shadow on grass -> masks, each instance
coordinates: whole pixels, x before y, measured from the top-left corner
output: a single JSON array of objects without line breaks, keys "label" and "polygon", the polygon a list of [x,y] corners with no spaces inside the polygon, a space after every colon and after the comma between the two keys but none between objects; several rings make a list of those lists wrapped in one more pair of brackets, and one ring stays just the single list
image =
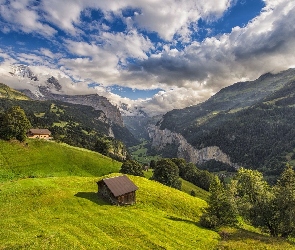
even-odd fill
[{"label": "shadow on grass", "polygon": [[222,230],[219,232],[219,236],[220,234],[222,240],[236,242],[234,241],[241,242],[248,242],[252,240],[252,245],[255,241],[256,243],[257,244],[262,243],[268,245],[274,245],[274,244],[278,245],[281,243],[287,243],[295,247],[295,243],[287,239],[281,238],[272,237],[267,235],[260,234],[255,232],[251,232],[241,228],[239,229],[238,229],[234,232],[227,232],[227,230]]},{"label": "shadow on grass", "polygon": [[199,226],[197,222],[181,218],[172,216],[169,216],[168,219],[175,221],[188,223],[191,224],[198,226]]},{"label": "shadow on grass", "polygon": [[98,193],[94,192],[79,192],[74,195],[76,197],[77,197],[86,199],[92,202],[97,204],[98,205],[110,205],[109,203],[104,200],[100,197],[99,198]]}]

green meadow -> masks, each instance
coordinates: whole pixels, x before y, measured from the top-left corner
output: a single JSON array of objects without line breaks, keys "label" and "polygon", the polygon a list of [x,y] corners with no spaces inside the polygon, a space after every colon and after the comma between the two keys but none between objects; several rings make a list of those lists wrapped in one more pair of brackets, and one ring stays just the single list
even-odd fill
[{"label": "green meadow", "polygon": [[16,141],[8,143],[4,141],[0,140],[0,182],[22,178],[54,177],[61,176],[100,176],[119,171],[121,163],[104,156],[98,153],[81,148],[73,147],[66,144],[49,141],[31,139],[24,143],[20,143]]},{"label": "green meadow", "polygon": [[[0,249],[128,249],[276,249],[295,249],[294,242],[273,238],[261,233],[258,229],[250,227],[243,223],[237,228],[223,228],[218,231],[209,230],[199,226],[199,220],[203,210],[206,206],[207,193],[187,182],[183,182],[184,192],[171,188],[143,177],[128,176],[139,188],[136,193],[137,203],[131,206],[120,207],[111,205],[97,196],[97,186],[96,182],[103,178],[118,175],[121,164],[97,153],[83,149],[71,147],[64,144],[39,140],[28,140],[27,143],[9,142],[0,141],[0,168],[1,172],[0,193]],[[188,194],[191,190],[195,191],[197,198]]]},{"label": "green meadow", "polygon": [[137,195],[137,202],[134,206],[120,207],[110,205],[97,197],[97,190],[96,181],[101,178],[83,177],[52,177],[46,178],[24,179],[1,184],[0,206],[0,249],[141,249],[214,249],[219,239],[219,235],[215,232],[200,228],[197,224],[201,212],[201,208],[205,206],[205,202],[201,200],[144,178],[136,177],[130,177],[139,188]]}]

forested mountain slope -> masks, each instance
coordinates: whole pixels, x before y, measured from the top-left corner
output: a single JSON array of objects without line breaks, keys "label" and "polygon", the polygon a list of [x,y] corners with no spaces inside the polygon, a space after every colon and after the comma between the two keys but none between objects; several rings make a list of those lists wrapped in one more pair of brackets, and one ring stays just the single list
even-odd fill
[{"label": "forested mountain slope", "polygon": [[235,162],[242,166],[258,169],[262,171],[267,175],[278,175],[287,161],[295,157],[293,151],[295,144],[295,69],[290,69],[275,75],[271,74],[267,74],[252,82],[237,83],[233,85],[223,89],[207,101],[201,104],[181,110],[174,110],[165,114],[162,121],[157,124],[162,129],[168,129],[174,132],[180,133],[191,145],[198,149],[210,146],[217,146]]},{"label": "forested mountain slope", "polygon": [[[125,145],[133,145],[138,142],[128,130],[128,129],[110,121],[103,111],[84,105],[67,103],[55,100],[42,101],[32,100],[26,97],[21,93],[14,90],[3,84],[0,84],[0,93],[6,93],[0,96],[0,112],[3,112],[12,106],[20,106],[25,112],[33,127],[38,128],[49,128],[55,139],[65,142],[71,145],[82,147],[94,150],[98,139],[105,138],[114,145],[122,145],[118,148],[124,149],[125,147],[118,141],[122,141]],[[124,150],[121,155],[126,154],[126,148]]]}]

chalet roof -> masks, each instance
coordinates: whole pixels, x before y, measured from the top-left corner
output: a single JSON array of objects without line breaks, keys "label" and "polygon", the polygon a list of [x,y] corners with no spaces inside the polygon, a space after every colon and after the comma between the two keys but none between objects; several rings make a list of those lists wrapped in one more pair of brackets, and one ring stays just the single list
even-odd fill
[{"label": "chalet roof", "polygon": [[121,176],[120,176],[109,178],[105,178],[97,183],[104,182],[113,194],[116,198],[117,197],[124,194],[132,192],[137,190],[139,188],[125,175]]},{"label": "chalet roof", "polygon": [[51,135],[51,132],[47,129],[30,129],[29,132],[33,134],[46,135]]}]

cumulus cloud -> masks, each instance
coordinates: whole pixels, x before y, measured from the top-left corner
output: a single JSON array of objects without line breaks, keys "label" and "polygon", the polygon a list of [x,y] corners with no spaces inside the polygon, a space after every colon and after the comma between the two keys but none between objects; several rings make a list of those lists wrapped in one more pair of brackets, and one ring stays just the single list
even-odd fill
[{"label": "cumulus cloud", "polygon": [[211,88],[217,91],[222,87],[229,85],[243,78],[254,79],[267,72],[279,71],[287,68],[293,66],[295,57],[294,53],[295,35],[295,29],[293,24],[295,20],[295,3],[282,1],[269,1],[271,5],[267,5],[260,15],[254,19],[245,27],[235,27],[230,34],[225,34],[220,37],[216,37],[208,38],[201,42],[194,42],[189,45],[182,51],[168,50],[163,51],[156,56],[150,57],[146,60],[142,60],[140,64],[135,67],[130,65],[129,70],[131,74],[139,75],[139,69],[144,78],[148,75],[152,79],[173,86],[176,84],[181,87],[192,86],[196,84],[205,88]]},{"label": "cumulus cloud", "polygon": [[182,0],[180,1],[168,0],[162,1],[143,1],[142,5],[137,6],[141,9],[141,13],[134,18],[135,24],[144,29],[145,29],[157,32],[162,38],[169,41],[173,39],[174,35],[177,34],[184,38],[185,38],[190,34],[190,30],[188,28],[190,23],[197,22],[200,18],[207,19],[211,18],[216,19],[222,15],[229,7],[232,1],[228,0],[224,0],[216,1],[212,0],[190,1]]},{"label": "cumulus cloud", "polygon": [[196,104],[196,100],[205,100],[209,98],[214,92],[210,89],[206,89],[180,88],[176,88],[166,91],[161,91],[155,95],[150,99],[145,100],[140,102],[135,102],[135,106],[141,106],[144,111],[151,116],[165,113],[170,110],[175,109],[181,109]]},{"label": "cumulus cloud", "polygon": [[116,82],[120,81],[120,70],[122,65],[126,65],[126,58],[148,59],[146,52],[150,50],[153,46],[149,39],[140,34],[135,31],[131,31],[126,34],[120,33],[115,34],[107,33],[103,33],[99,40],[103,42],[101,44],[93,42],[92,44],[84,42],[76,42],[69,40],[66,41],[66,46],[69,52],[77,57],[73,59],[69,59],[65,58],[60,60],[60,64],[62,64],[65,70],[75,78],[80,80],[91,79],[96,82],[102,83],[106,86],[114,84]]},{"label": "cumulus cloud", "polygon": [[2,31],[5,33],[9,32],[9,30],[18,30],[22,31],[26,33],[30,33],[35,32],[47,36],[53,36],[56,32],[56,30],[48,25],[43,23],[42,19],[39,15],[38,10],[30,6],[35,2],[31,0],[13,0],[5,4],[1,4],[0,9],[0,16],[6,21],[5,26],[2,26]]},{"label": "cumulus cloud", "polygon": [[[6,61],[21,61],[31,65],[36,65],[53,68],[72,79],[77,83],[64,83],[70,93],[83,93],[95,91],[106,96],[114,102],[125,102],[131,105],[143,106],[146,112],[159,113],[196,104],[207,99],[223,87],[245,79],[252,80],[267,72],[275,72],[295,66],[295,26],[295,2],[287,0],[264,0],[265,7],[260,14],[243,27],[235,27],[228,33],[198,41],[192,41],[191,35],[198,30],[198,20],[202,19],[211,22],[221,18],[230,7],[236,4],[236,0],[165,0],[161,1],[147,0],[136,1],[130,0],[99,1],[87,0],[82,1],[74,0],[70,4],[66,1],[53,0],[49,1],[42,0],[37,4],[32,0],[18,0],[0,5],[2,32],[19,31],[38,34],[51,39],[59,32],[68,34],[57,42],[59,52],[43,47],[33,51],[12,52],[8,50],[0,51],[0,56]],[[163,89],[158,94],[146,100],[133,101],[108,92],[107,87],[115,84],[138,89]],[[112,31],[112,23],[119,19],[124,31]],[[92,11],[98,11],[106,22],[102,22],[101,19],[92,17]],[[88,82],[101,84],[95,89],[88,89]],[[92,21],[87,23],[83,18],[83,14]],[[150,33],[157,37],[157,43],[151,38]],[[175,46],[179,42],[183,46]],[[128,9],[129,14],[124,13]]]},{"label": "cumulus cloud", "polygon": [[74,26],[81,22],[80,17],[82,11],[90,8],[93,9],[98,9],[102,11],[106,17],[112,18],[111,13],[122,17],[122,11],[125,9],[130,8],[134,9],[137,14],[131,20],[128,17],[125,21],[133,24],[134,27],[158,33],[160,37],[166,40],[172,40],[174,35],[177,34],[186,37],[191,31],[187,28],[191,22],[196,22],[199,18],[208,19],[215,19],[221,16],[230,6],[233,0],[220,0],[217,2],[214,0],[165,0],[159,1],[147,0],[135,1],[131,0],[95,1],[91,0],[77,1],[79,0],[71,1],[70,5],[65,1],[54,0],[48,1],[43,0],[41,6],[42,10],[47,21],[68,32],[74,34],[78,33]]},{"label": "cumulus cloud", "polygon": [[43,0],[40,5],[41,9],[44,13],[44,18],[50,23],[63,30],[72,34],[72,35],[76,35],[77,34],[77,30],[76,30],[74,25],[80,22],[80,14],[83,9],[83,6],[82,1],[77,1],[75,0],[70,2],[66,1],[53,0],[49,1]]}]

